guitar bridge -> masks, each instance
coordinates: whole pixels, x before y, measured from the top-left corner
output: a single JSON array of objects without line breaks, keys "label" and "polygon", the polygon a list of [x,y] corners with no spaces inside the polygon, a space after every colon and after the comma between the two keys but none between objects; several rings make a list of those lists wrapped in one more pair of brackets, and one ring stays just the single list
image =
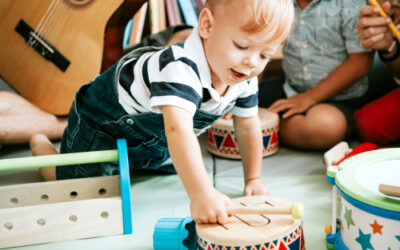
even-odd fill
[{"label": "guitar bridge", "polygon": [[41,36],[31,27],[23,20],[21,19],[15,28],[15,31],[21,35],[25,40],[29,46],[36,50],[42,57],[51,62],[62,71],[65,72],[71,62],[60,53],[60,52]]}]

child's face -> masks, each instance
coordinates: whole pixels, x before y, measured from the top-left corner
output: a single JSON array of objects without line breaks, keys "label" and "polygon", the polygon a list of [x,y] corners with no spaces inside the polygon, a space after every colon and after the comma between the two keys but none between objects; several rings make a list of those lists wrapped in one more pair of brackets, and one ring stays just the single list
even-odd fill
[{"label": "child's face", "polygon": [[[199,27],[199,31],[202,38],[206,56],[211,72],[211,76],[214,87],[218,86],[231,85],[253,78],[262,72],[270,58],[274,53],[279,44],[265,44],[266,32],[250,33],[243,31],[241,27],[248,22],[251,18],[243,8],[236,0],[224,5],[222,12],[218,5],[211,15],[210,20],[210,29],[204,33],[200,22]],[[202,16],[199,18],[208,18]]]}]

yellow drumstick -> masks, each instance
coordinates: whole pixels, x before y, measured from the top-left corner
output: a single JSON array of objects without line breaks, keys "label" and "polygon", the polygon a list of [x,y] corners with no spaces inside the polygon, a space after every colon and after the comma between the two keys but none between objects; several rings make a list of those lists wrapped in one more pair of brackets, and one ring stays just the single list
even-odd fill
[{"label": "yellow drumstick", "polygon": [[[378,0],[369,0],[369,1],[371,5],[379,8],[380,10],[379,14],[383,17],[388,17],[380,5],[377,1]],[[393,22],[392,22],[388,24],[388,26],[393,33],[400,42],[400,33],[397,29]]]},{"label": "yellow drumstick", "polygon": [[304,211],[304,207],[302,203],[295,202],[289,207],[277,207],[255,206],[233,206],[227,207],[227,212],[230,214],[291,214],[293,218],[297,219],[301,219],[303,216]]}]

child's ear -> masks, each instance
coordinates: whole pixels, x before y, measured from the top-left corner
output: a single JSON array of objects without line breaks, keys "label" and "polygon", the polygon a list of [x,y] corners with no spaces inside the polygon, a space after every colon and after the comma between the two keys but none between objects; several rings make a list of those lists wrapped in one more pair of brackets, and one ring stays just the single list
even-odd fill
[{"label": "child's ear", "polygon": [[200,37],[204,38],[208,38],[211,30],[214,24],[214,18],[213,14],[209,8],[203,8],[199,16],[198,29]]}]

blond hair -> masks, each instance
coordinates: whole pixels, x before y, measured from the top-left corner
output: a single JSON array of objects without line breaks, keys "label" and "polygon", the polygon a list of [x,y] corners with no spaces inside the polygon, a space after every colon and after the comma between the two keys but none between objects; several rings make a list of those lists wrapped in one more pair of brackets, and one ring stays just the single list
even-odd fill
[{"label": "blond hair", "polygon": [[207,0],[204,6],[213,9],[219,4],[223,9],[223,5],[238,1],[247,8],[242,10],[251,13],[246,13],[252,17],[250,21],[241,27],[245,32],[256,33],[265,30],[267,35],[264,42],[270,42],[272,41],[280,43],[284,41],[292,31],[294,19],[294,7],[293,0]]}]

